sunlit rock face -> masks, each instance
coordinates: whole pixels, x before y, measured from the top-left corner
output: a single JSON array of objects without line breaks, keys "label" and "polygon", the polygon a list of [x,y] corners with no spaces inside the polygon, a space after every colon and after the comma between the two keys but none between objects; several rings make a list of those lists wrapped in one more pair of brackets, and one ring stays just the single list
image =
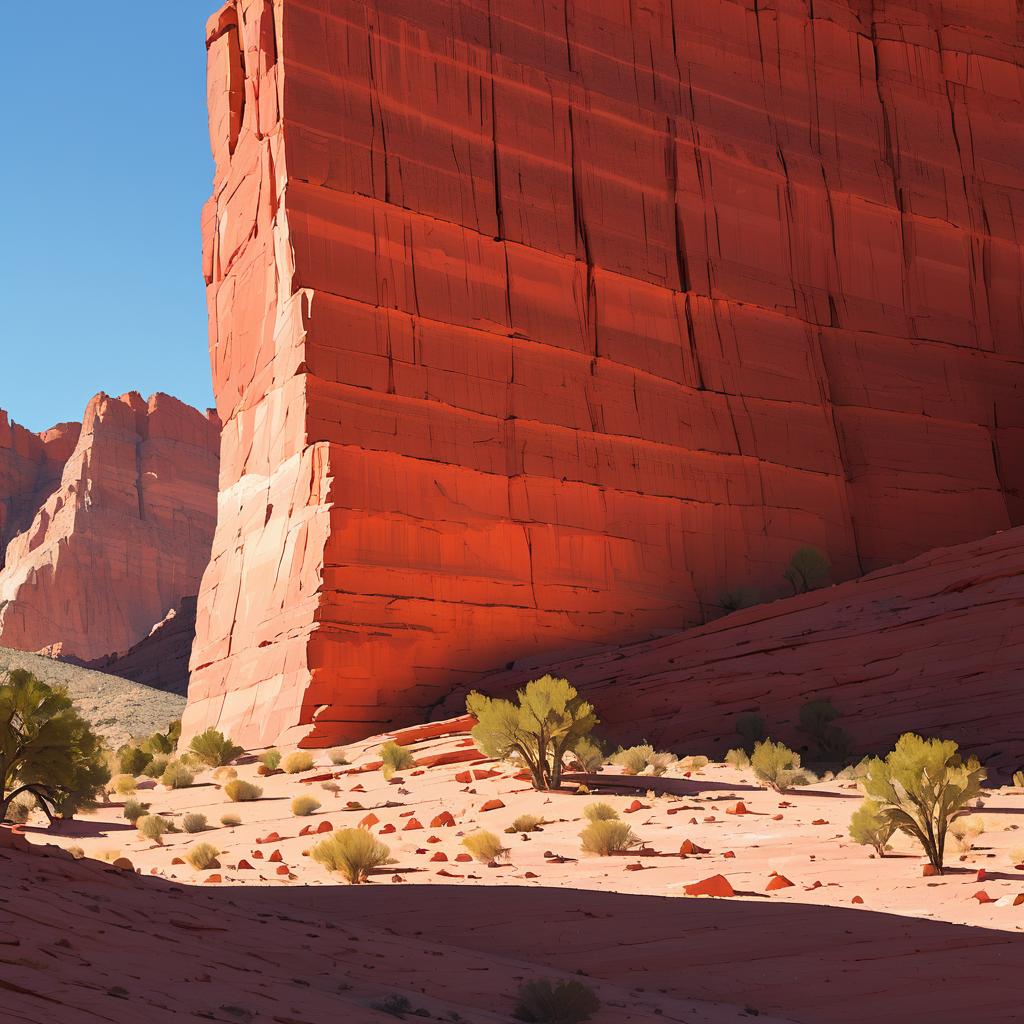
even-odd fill
[{"label": "sunlit rock face", "polygon": [[1024,517],[1024,325],[1022,321],[1022,59],[1015,3],[702,0],[527,0],[514,4],[434,0],[234,0],[208,24],[210,125],[217,177],[203,219],[213,375],[223,430],[219,524],[199,603],[186,732],[216,723],[244,743],[327,743],[417,719],[454,687],[521,656],[628,641],[702,621],[728,590],[780,593],[781,572],[796,547],[810,544],[829,554],[837,581],[1013,525]]},{"label": "sunlit rock face", "polygon": [[219,421],[214,413],[204,414],[167,395],[158,393],[146,400],[135,392],[114,398],[101,393],[90,401],[81,424],[63,424],[38,436],[0,417],[0,540],[6,542],[0,566],[0,646],[87,661],[129,650],[188,595],[195,595],[209,556],[216,514]]}]

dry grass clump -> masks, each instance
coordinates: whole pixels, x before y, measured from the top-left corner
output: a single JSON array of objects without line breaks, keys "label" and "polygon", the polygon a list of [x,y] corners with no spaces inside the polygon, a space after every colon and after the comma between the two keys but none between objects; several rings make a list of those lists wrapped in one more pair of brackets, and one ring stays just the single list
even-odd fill
[{"label": "dry grass clump", "polygon": [[813,780],[813,775],[801,768],[800,755],[780,742],[773,742],[770,738],[756,744],[750,762],[756,778],[768,787],[779,793],[784,793],[792,787],[809,785]]},{"label": "dry grass clump", "polygon": [[149,778],[157,780],[161,778],[170,762],[168,757],[162,755],[158,755],[151,758],[142,770],[141,774]]},{"label": "dry grass clump", "polygon": [[601,1007],[601,1002],[590,988],[575,980],[552,982],[546,978],[525,983],[520,989],[514,1015],[516,1019],[531,1024],[582,1024],[593,1016]]},{"label": "dry grass clump", "polygon": [[160,782],[169,789],[175,789],[188,788],[194,784],[194,774],[180,761],[169,763],[161,777]]},{"label": "dry grass clump", "polygon": [[573,750],[573,754],[584,772],[591,774],[599,772],[606,760],[606,756],[601,746],[589,736],[584,736],[576,745]]},{"label": "dry grass clump", "polygon": [[950,824],[948,832],[956,853],[964,856],[972,850],[978,838],[986,832],[986,822],[982,817],[975,815],[968,815],[956,819]]},{"label": "dry grass clump", "polygon": [[72,856],[76,860],[84,859],[85,855],[84,849],[77,845],[73,845],[66,848],[66,852]]},{"label": "dry grass clump", "polygon": [[657,751],[649,744],[642,744],[616,752],[610,759],[611,763],[621,768],[624,774],[631,775],[639,775],[662,776],[676,763],[676,758],[670,753]]},{"label": "dry grass clump", "polygon": [[475,859],[482,863],[492,863],[498,860],[507,858],[510,854],[509,848],[505,847],[498,836],[486,830],[480,830],[463,838],[462,844]]},{"label": "dry grass clump", "polygon": [[708,766],[710,762],[708,757],[703,755],[694,755],[681,759],[680,766],[683,771],[697,772]]},{"label": "dry grass clump", "polygon": [[510,826],[504,831],[508,834],[523,833],[529,833],[537,831],[545,822],[544,818],[529,814],[522,814],[515,818]]},{"label": "dry grass clump", "polygon": [[225,827],[237,827],[241,825],[241,818],[235,814],[226,814],[221,816],[220,821],[221,825]]},{"label": "dry grass clump", "polygon": [[331,749],[328,753],[329,758],[332,764],[339,766],[346,765],[350,763],[344,748],[339,747]]},{"label": "dry grass clump", "polygon": [[220,866],[218,861],[219,851],[209,843],[200,842],[189,849],[185,856],[189,864],[197,870],[206,870]]},{"label": "dry grass clump", "polygon": [[615,820],[619,818],[618,812],[610,804],[599,801],[594,803],[589,804],[583,808],[583,814],[590,822],[601,821]]},{"label": "dry grass clump", "polygon": [[137,789],[137,785],[136,778],[132,775],[126,773],[117,775],[112,779],[111,784],[113,791],[122,796],[129,796],[134,794]]},{"label": "dry grass clump", "polygon": [[291,811],[294,816],[309,816],[321,807],[321,802],[310,796],[305,795],[295,797],[291,803]]},{"label": "dry grass clump", "polygon": [[232,779],[224,785],[223,792],[231,802],[246,802],[258,800],[262,795],[262,788],[242,779]]},{"label": "dry grass clump", "polygon": [[321,788],[333,796],[337,796],[340,792],[342,788],[338,782],[332,780],[321,783]]},{"label": "dry grass clump", "polygon": [[283,761],[282,765],[285,771],[289,774],[297,774],[310,770],[314,764],[314,758],[308,751],[295,751],[288,755]]},{"label": "dry grass clump", "polygon": [[310,856],[329,871],[341,873],[350,884],[361,884],[366,882],[371,871],[390,862],[390,850],[386,845],[376,840],[365,828],[339,830],[313,847]]},{"label": "dry grass clump", "polygon": [[606,856],[626,852],[640,845],[640,841],[633,833],[629,825],[619,820],[597,820],[592,822],[580,833],[581,849],[585,852]]},{"label": "dry grass clump", "polygon": [[148,813],[149,805],[134,799],[130,799],[125,802],[123,810],[123,817],[132,824],[136,824],[139,818]]},{"label": "dry grass clump", "polygon": [[738,769],[744,769],[750,767],[750,757],[744,748],[734,748],[727,751],[724,759],[724,763]]},{"label": "dry grass clump", "polygon": [[271,748],[259,755],[259,762],[266,768],[271,771],[277,770],[281,763],[282,753],[275,748]]},{"label": "dry grass clump", "polygon": [[392,741],[388,741],[381,746],[379,752],[382,762],[382,772],[385,779],[390,780],[397,772],[412,768],[416,765],[411,750]]},{"label": "dry grass clump", "polygon": [[191,740],[189,747],[190,752],[207,767],[215,768],[226,765],[239,756],[244,752],[243,748],[239,747],[217,730],[211,727]]},{"label": "dry grass clump", "polygon": [[217,782],[229,781],[238,777],[238,772],[234,767],[226,766],[221,766],[212,772],[212,778]]},{"label": "dry grass clump", "polygon": [[158,844],[162,844],[162,836],[172,830],[172,823],[167,819],[158,815],[145,815],[136,820],[136,826],[140,834],[146,838]]},{"label": "dry grass clump", "polygon": [[183,818],[182,827],[186,833],[193,834],[205,831],[209,828],[206,816],[200,813],[186,813]]}]

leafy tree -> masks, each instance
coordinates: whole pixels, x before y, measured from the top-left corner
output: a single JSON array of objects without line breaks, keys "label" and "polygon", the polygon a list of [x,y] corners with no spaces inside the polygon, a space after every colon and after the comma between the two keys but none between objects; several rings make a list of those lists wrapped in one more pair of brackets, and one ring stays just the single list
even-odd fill
[{"label": "leafy tree", "polygon": [[584,772],[592,774],[599,772],[606,760],[606,756],[600,744],[586,735],[576,743],[572,751]]},{"label": "leafy tree", "polygon": [[877,801],[866,799],[858,809],[853,813],[849,828],[849,834],[857,844],[872,846],[880,857],[884,857],[887,845],[896,828],[887,817],[881,813],[881,806]]},{"label": "leafy tree", "polygon": [[826,556],[813,546],[805,546],[798,549],[793,555],[783,575],[792,588],[795,594],[801,594],[827,585],[830,581],[830,564]]},{"label": "leafy tree", "polygon": [[814,743],[822,760],[829,761],[841,761],[848,757],[851,749],[850,739],[842,728],[832,723],[842,715],[829,699],[810,700],[801,708],[799,718],[800,728]]},{"label": "leafy tree", "polygon": [[210,767],[214,768],[226,765],[244,752],[242,748],[235,745],[219,731],[211,727],[192,738],[190,745],[191,752],[203,763]]},{"label": "leafy tree", "polygon": [[961,759],[958,746],[953,740],[925,739],[913,733],[905,733],[897,742],[894,750],[883,759],[875,757],[867,763],[867,773],[860,783],[865,795],[878,804],[878,816],[887,824],[917,839],[937,873],[942,874],[946,838],[950,824],[970,801],[979,794],[987,773],[975,758]]},{"label": "leafy tree", "polygon": [[12,801],[24,793],[31,793],[51,822],[57,813],[68,818],[92,799],[111,778],[101,741],[75,709],[65,691],[49,687],[25,670],[16,669],[9,672],[0,686],[0,819],[4,818]]},{"label": "leafy tree", "polygon": [[594,709],[567,680],[546,675],[530,682],[517,693],[517,703],[502,699],[492,699],[474,691],[467,699],[467,711],[479,721],[471,733],[479,748],[489,757],[520,759],[531,773],[534,788],[541,790],[557,789],[560,785],[564,757],[599,723]]}]

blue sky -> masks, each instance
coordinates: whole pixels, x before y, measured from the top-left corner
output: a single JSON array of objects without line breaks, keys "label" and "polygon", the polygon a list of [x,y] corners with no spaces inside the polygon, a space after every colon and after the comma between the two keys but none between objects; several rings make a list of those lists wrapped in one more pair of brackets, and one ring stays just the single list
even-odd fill
[{"label": "blue sky", "polygon": [[212,169],[206,123],[204,25],[219,0],[177,0],[163,4],[123,0],[102,0],[92,3],[4,3],[5,58],[0,63],[0,88],[5,110],[0,178],[4,227],[0,258],[0,407],[35,431],[59,421],[80,418],[87,400],[98,391],[167,391],[201,408],[212,404],[199,222],[201,206],[210,192]]}]

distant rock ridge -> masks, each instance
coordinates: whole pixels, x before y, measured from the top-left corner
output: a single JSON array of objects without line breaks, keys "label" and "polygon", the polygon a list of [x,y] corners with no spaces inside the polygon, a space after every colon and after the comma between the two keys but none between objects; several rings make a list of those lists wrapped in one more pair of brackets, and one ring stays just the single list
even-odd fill
[{"label": "distant rock ridge", "polygon": [[82,424],[63,424],[37,435],[0,416],[0,535],[5,543],[0,560],[0,645],[25,651],[37,651],[85,662],[129,651],[186,598],[196,594],[209,554],[215,522],[219,452],[219,422],[214,412],[202,413],[168,395],[157,392],[147,400],[132,392],[115,398],[100,392],[88,403]]}]

